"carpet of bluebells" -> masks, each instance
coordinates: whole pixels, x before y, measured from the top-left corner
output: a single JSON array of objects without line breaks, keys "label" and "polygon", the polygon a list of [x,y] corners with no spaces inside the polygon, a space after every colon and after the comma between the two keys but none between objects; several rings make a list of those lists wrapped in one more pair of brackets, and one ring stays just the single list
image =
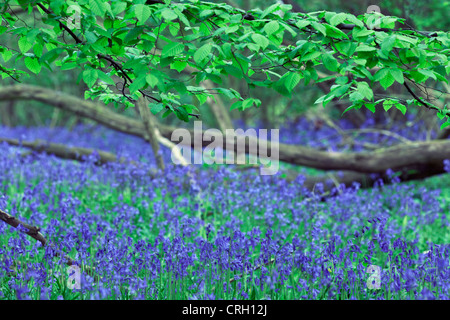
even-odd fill
[{"label": "carpet of bluebells", "polygon": [[[50,155],[29,153],[24,149],[1,144],[0,163],[0,208],[23,221],[41,228],[41,232],[54,246],[44,246],[17,229],[0,222],[0,299],[334,299],[448,299],[450,295],[450,225],[449,221],[450,191],[446,186],[450,180],[450,175],[445,174],[435,178],[435,187],[424,182],[396,183],[385,185],[380,181],[373,189],[360,189],[358,183],[324,200],[319,186],[312,192],[301,186],[305,178],[301,175],[291,182],[276,176],[261,176],[251,170],[237,170],[232,166],[195,167],[198,184],[191,184],[187,168],[170,165],[163,174],[149,174],[149,169],[155,167],[151,149],[143,140],[100,127],[80,126],[72,130],[41,128],[0,128],[0,136],[26,140],[42,139],[80,147],[93,147],[128,157],[145,164],[139,167],[117,163],[95,166],[95,155],[82,162],[62,160]],[[339,150],[339,137],[335,130],[325,126],[318,129],[303,120],[280,130],[280,141]],[[68,267],[63,263],[61,251],[81,265],[80,288],[68,285]],[[369,132],[358,141],[394,143],[396,139]],[[395,131],[400,135],[412,140],[425,138],[413,128]],[[170,152],[163,150],[166,161],[170,164]],[[344,122],[340,125],[345,129],[352,129]],[[445,165],[450,172],[450,162]]]}]

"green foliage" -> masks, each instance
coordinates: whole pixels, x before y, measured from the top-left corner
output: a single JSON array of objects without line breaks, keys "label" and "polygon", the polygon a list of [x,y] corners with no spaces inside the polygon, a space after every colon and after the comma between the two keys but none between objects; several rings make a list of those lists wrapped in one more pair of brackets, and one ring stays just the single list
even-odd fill
[{"label": "green foliage", "polygon": [[[2,15],[0,32],[17,39],[17,49],[0,47],[4,64],[0,70],[1,78],[10,77],[19,80],[25,70],[38,75],[42,68],[67,70],[78,68],[83,70],[81,78],[91,91],[85,96],[108,103],[131,105],[141,96],[147,97],[150,102],[163,105],[166,112],[173,112],[181,119],[187,121],[193,115],[183,107],[193,101],[203,104],[209,96],[213,99],[213,91],[190,90],[208,78],[219,85],[214,91],[236,101],[231,106],[242,110],[260,103],[258,99],[241,97],[239,93],[220,86],[223,77],[230,76],[244,80],[250,88],[267,87],[289,97],[302,78],[304,85],[321,81],[318,72],[327,71],[336,79],[330,91],[315,102],[325,105],[333,99],[347,98],[353,103],[347,110],[364,106],[372,110],[379,101],[375,101],[372,89],[379,84],[386,91],[396,82],[404,85],[407,81],[421,83],[428,81],[446,82],[450,72],[449,53],[450,36],[448,32],[424,33],[394,27],[403,23],[405,19],[373,14],[355,16],[351,14],[320,11],[307,14],[290,12],[291,6],[275,3],[264,10],[256,9],[246,12],[226,4],[205,2],[195,0],[148,5],[143,1],[120,0],[111,2],[104,0],[52,1],[50,6],[29,0],[6,0],[0,7]],[[42,16],[42,25],[22,27],[16,16],[8,14],[8,5],[19,5],[31,13]],[[79,29],[71,29],[66,26],[71,4],[77,6],[81,11]],[[417,104],[435,109],[448,118],[449,111],[440,109],[428,102],[420,103],[425,98],[415,97]],[[19,70],[7,66],[22,59],[27,69]],[[123,90],[111,89],[116,78],[120,77]],[[373,24],[376,18],[383,29],[370,30],[367,26]],[[394,106],[406,113],[406,104],[399,100]],[[184,75],[187,69],[193,76]],[[343,76],[349,81],[338,80]]]}]

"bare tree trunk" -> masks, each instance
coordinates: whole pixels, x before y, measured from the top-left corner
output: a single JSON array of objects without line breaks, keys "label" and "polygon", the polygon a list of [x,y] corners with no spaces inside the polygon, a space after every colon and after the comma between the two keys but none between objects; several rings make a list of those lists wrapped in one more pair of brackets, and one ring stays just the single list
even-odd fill
[{"label": "bare tree trunk", "polygon": [[157,164],[158,168],[163,171],[165,170],[165,166],[163,158],[160,152],[160,148],[157,136],[155,132],[155,128],[156,128],[153,117],[147,104],[145,98],[142,97],[137,101],[136,106],[144,125],[145,133],[144,139],[151,145]]},{"label": "bare tree trunk", "polygon": [[[227,108],[224,103],[220,96],[215,96],[216,102],[212,99],[208,98],[207,102],[211,110],[214,115],[220,130],[225,133],[227,129],[234,129],[234,127],[229,114]],[[211,81],[207,80],[207,81],[202,82],[202,86],[206,89],[211,89],[214,87]]]},{"label": "bare tree trunk", "polygon": [[13,101],[8,101],[8,102],[1,106],[0,112],[1,120],[2,125],[9,127],[12,127],[14,122],[14,106],[15,102]]},{"label": "bare tree trunk", "polygon": [[269,114],[269,107],[266,103],[262,103],[261,107],[260,105],[261,115],[261,120],[263,127],[264,128],[266,129],[271,127],[271,123],[270,118],[271,118]]},{"label": "bare tree trunk", "polygon": [[60,111],[60,109],[56,108],[52,114],[51,122],[50,123],[49,127],[52,128],[56,127],[59,117]]}]

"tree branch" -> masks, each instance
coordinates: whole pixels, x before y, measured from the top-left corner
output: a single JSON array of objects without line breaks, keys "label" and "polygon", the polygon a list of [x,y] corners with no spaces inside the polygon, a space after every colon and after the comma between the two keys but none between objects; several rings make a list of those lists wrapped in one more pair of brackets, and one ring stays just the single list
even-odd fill
[{"label": "tree branch", "polygon": [[158,139],[155,132],[156,127],[153,120],[153,116],[151,115],[150,110],[144,98],[142,96],[136,103],[137,110],[143,122],[146,133],[145,138],[147,142],[151,145],[158,167],[160,170],[164,171],[165,169],[164,161],[159,147]]},{"label": "tree branch", "polygon": [[25,233],[30,236],[34,239],[38,241],[44,246],[46,245],[47,241],[44,236],[40,233],[40,228],[33,226],[21,221],[18,219],[8,214],[2,210],[0,208],[0,219],[9,225],[17,229],[20,225],[21,226],[26,229]]},{"label": "tree branch", "polygon": [[[45,246],[50,247],[56,251],[55,246],[46,239],[40,232],[40,227],[32,226],[22,221],[0,209],[0,220],[15,228],[17,228],[42,244],[43,248]],[[55,257],[62,256],[65,264],[69,266],[76,265],[80,265],[75,261],[68,256],[63,251],[61,256],[57,251],[54,255]],[[88,274],[98,281],[99,277],[95,273],[95,268],[91,268],[90,266],[82,266],[84,270]]]}]

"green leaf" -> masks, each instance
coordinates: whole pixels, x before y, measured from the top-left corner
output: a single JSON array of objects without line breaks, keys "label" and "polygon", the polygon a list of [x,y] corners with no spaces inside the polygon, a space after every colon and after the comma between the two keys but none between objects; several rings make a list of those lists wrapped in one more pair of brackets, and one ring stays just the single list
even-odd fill
[{"label": "green leaf", "polygon": [[173,9],[178,18],[186,27],[190,27],[190,23],[185,14],[181,11],[180,11],[178,7],[174,7],[174,9]]},{"label": "green leaf", "polygon": [[402,84],[404,83],[404,78],[403,73],[401,69],[391,69],[391,73],[395,80],[396,81]]},{"label": "green leaf", "polygon": [[38,74],[41,70],[41,66],[37,58],[26,57],[24,60],[25,66],[32,72],[36,74]]},{"label": "green leaf", "polygon": [[230,59],[232,56],[232,46],[231,44],[227,42],[228,43],[224,43],[221,47],[223,53],[225,57],[225,58]]},{"label": "green leaf", "polygon": [[382,68],[384,69],[381,69],[375,74],[374,79],[375,81],[379,81],[382,86],[385,90],[389,87],[395,82],[395,78],[393,76],[391,72],[391,69],[387,68]]},{"label": "green leaf", "polygon": [[147,5],[143,4],[136,4],[134,8],[135,14],[140,24],[144,24],[149,18],[151,14],[151,10]]},{"label": "green leaf", "polygon": [[357,88],[358,92],[362,94],[363,96],[369,100],[373,99],[373,92],[371,88],[369,86],[367,82],[358,82],[357,84]]},{"label": "green leaf", "polygon": [[203,104],[207,101],[207,100],[209,96],[210,95],[206,94],[200,93],[202,94],[196,94],[195,96],[199,102],[201,106]]},{"label": "green leaf", "polygon": [[303,56],[302,55],[301,61],[306,61],[313,60],[318,57],[321,56],[322,53],[318,51],[313,51],[308,53]]},{"label": "green leaf", "polygon": [[199,64],[204,61],[208,57],[211,52],[212,47],[211,43],[207,43],[198,49],[194,54],[194,61],[198,64]]},{"label": "green leaf", "polygon": [[83,79],[89,88],[92,88],[93,86],[96,82],[98,78],[98,74],[96,69],[90,68],[83,70]]},{"label": "green leaf", "polygon": [[236,98],[235,94],[229,89],[221,88],[217,88],[216,91],[218,92],[223,96],[227,97],[228,99],[232,99]]},{"label": "green leaf", "polygon": [[178,24],[170,24],[169,26],[169,30],[173,37],[177,36],[180,29],[180,25]]},{"label": "green leaf", "polygon": [[188,112],[182,107],[184,106],[179,106],[181,107],[178,107],[174,110],[177,117],[181,120],[187,122],[189,121],[189,117]]},{"label": "green leaf", "polygon": [[381,27],[384,28],[389,28],[391,29],[395,27],[395,23],[397,20],[397,18],[395,17],[383,17],[381,21]]},{"label": "green leaf", "polygon": [[260,18],[263,19],[269,14],[277,10],[280,6],[280,4],[278,3],[274,3],[276,4],[273,4],[265,9],[261,15]]},{"label": "green leaf", "polygon": [[27,38],[30,43],[34,43],[38,34],[39,34],[42,32],[38,29],[30,29],[32,30],[28,32],[26,36],[27,36]]},{"label": "green leaf", "polygon": [[116,1],[112,3],[112,12],[114,16],[115,16],[121,13],[126,10],[127,7],[127,3],[123,2],[118,2]]},{"label": "green leaf", "polygon": [[266,34],[270,36],[272,34],[278,31],[280,26],[279,27],[279,23],[276,21],[272,21],[270,22],[263,27],[265,28],[263,28]]},{"label": "green leaf", "polygon": [[223,68],[226,72],[227,75],[230,75],[236,78],[241,79],[243,78],[243,74],[241,69],[232,65],[227,65],[223,66]]},{"label": "green leaf", "polygon": [[[418,40],[416,39],[418,38],[413,38],[406,36],[398,34],[397,33],[396,38],[397,40],[402,42],[406,42],[413,45],[416,45]],[[407,47],[409,47],[408,45]]]},{"label": "green leaf", "polygon": [[174,20],[178,18],[178,15],[172,10],[168,8],[165,8],[161,13],[162,17],[167,20],[170,21]]},{"label": "green leaf", "polygon": [[206,17],[210,16],[214,14],[214,11],[207,9],[203,10],[202,10],[199,15],[199,18],[203,19],[204,18],[208,18]]},{"label": "green leaf", "polygon": [[385,90],[393,84],[395,80],[391,73],[389,71],[384,78],[380,80],[380,83]]},{"label": "green leaf", "polygon": [[21,52],[21,53],[25,53],[29,51],[32,48],[33,44],[29,42],[26,36],[22,36],[19,40],[18,42],[19,48]]},{"label": "green leaf", "polygon": [[189,114],[190,113],[191,113],[195,111],[199,111],[197,107],[194,105],[190,104],[187,104],[183,105],[183,106]]},{"label": "green leaf", "polygon": [[441,121],[445,116],[445,114],[439,111],[437,114],[437,116]]},{"label": "green leaf", "polygon": [[206,73],[206,78],[210,79],[212,81],[217,84],[221,84],[222,83],[222,79],[219,74]]},{"label": "green leaf", "polygon": [[336,27],[334,26],[329,25],[325,25],[327,35],[330,37],[335,37],[333,38],[341,39],[346,38],[344,39],[349,39],[347,34],[342,31]]},{"label": "green leaf", "polygon": [[[332,86],[332,89],[330,93],[331,93],[336,97],[340,97],[344,95],[347,92],[351,85],[351,83],[347,83],[349,84],[343,84],[336,86]],[[336,83],[338,83],[337,80]]]},{"label": "green leaf", "polygon": [[230,110],[239,109],[243,106],[242,105],[243,101],[241,100],[239,100],[237,101],[231,105]]},{"label": "green leaf", "polygon": [[341,76],[337,78],[336,79],[335,83],[339,85],[346,85],[348,82],[348,77],[344,76]]},{"label": "green leaf", "polygon": [[450,121],[448,118],[446,123],[445,121],[440,127],[441,130],[449,126],[450,126]]},{"label": "green leaf", "polygon": [[369,46],[365,44],[362,44],[358,46],[355,51],[358,52],[368,52],[374,51],[378,50],[374,47]]},{"label": "green leaf", "polygon": [[410,76],[412,80],[419,83],[424,81],[428,78],[423,74],[421,73],[416,70],[412,70],[410,71],[409,72],[409,76]]},{"label": "green leaf", "polygon": [[320,32],[325,36],[326,36],[326,29],[324,25],[320,23],[316,22],[312,22],[312,27],[316,30]]},{"label": "green leaf", "polygon": [[163,120],[165,118],[173,112],[170,110],[166,110],[162,116]]},{"label": "green leaf", "polygon": [[238,54],[236,54],[233,58],[232,60],[233,62],[232,66],[239,70],[243,78],[246,75],[249,67],[249,63],[248,61],[241,58],[242,56]]},{"label": "green leaf", "polygon": [[315,101],[314,104],[317,104],[322,103],[324,108],[335,96],[333,93],[329,93],[326,95],[322,96]]},{"label": "green leaf", "polygon": [[165,108],[163,104],[161,103],[151,103],[149,106],[152,113],[155,115],[161,111]]},{"label": "green leaf", "polygon": [[12,56],[12,52],[9,50],[7,50],[3,52],[2,55],[4,62],[7,62]]},{"label": "green leaf", "polygon": [[392,51],[395,41],[395,35],[392,35],[384,39],[381,45],[381,51],[386,58],[388,57],[390,52]]},{"label": "green leaf", "polygon": [[242,103],[242,111],[251,107],[254,105],[256,105],[258,108],[261,104],[261,101],[258,99],[251,98],[244,100]]},{"label": "green leaf", "polygon": [[365,103],[364,106],[373,113],[375,113],[376,110],[375,105],[374,103]]},{"label": "green leaf", "polygon": [[330,20],[330,24],[334,26],[336,26],[342,23],[346,20],[347,16],[347,14],[345,13],[337,13],[339,14],[335,14]]},{"label": "green leaf", "polygon": [[43,53],[43,48],[44,48],[42,44],[40,42],[36,42],[34,46],[33,45],[33,50],[34,54],[38,57],[41,57]]},{"label": "green leaf", "polygon": [[90,7],[92,12],[96,15],[101,16],[99,17],[104,17],[104,16],[106,12],[106,6],[103,0],[89,0]]},{"label": "green leaf", "polygon": [[353,92],[349,94],[349,99],[350,101],[360,103],[364,98],[364,97],[361,93],[357,91],[353,91]]},{"label": "green leaf", "polygon": [[227,28],[226,29],[226,33],[228,34],[236,32],[239,28],[239,26],[238,25],[235,25],[231,26]]},{"label": "green leaf", "polygon": [[86,31],[84,35],[87,41],[87,43],[93,44],[94,43],[98,40],[98,38],[95,33],[90,31]]},{"label": "green leaf", "polygon": [[346,17],[347,20],[353,23],[358,27],[364,27],[364,23],[355,16],[351,14],[347,14]]},{"label": "green leaf", "polygon": [[366,37],[374,33],[374,31],[373,30],[369,30],[365,28],[354,28],[352,32],[354,37]]},{"label": "green leaf", "polygon": [[335,44],[335,45],[338,51],[342,54],[346,55],[347,57],[351,57],[354,53],[357,48],[357,43],[352,42],[348,41],[341,41],[336,43]]},{"label": "green leaf", "polygon": [[380,68],[374,76],[373,79],[376,81],[378,81],[385,77],[388,72],[388,68],[382,68],[381,70]]},{"label": "green leaf", "polygon": [[141,74],[135,79],[133,81],[130,85],[129,88],[131,94],[132,92],[132,94],[141,89],[145,86],[147,82],[146,79],[147,74]]},{"label": "green leaf", "polygon": [[102,71],[101,70],[97,70],[98,78],[102,81],[106,83],[106,84],[113,85],[115,84],[114,80],[108,75]]},{"label": "green leaf", "polygon": [[338,70],[339,63],[338,62],[331,54],[327,53],[324,53],[322,57],[322,61],[325,67],[329,70],[335,72]]},{"label": "green leaf", "polygon": [[179,54],[184,51],[184,45],[183,43],[173,42],[174,43],[170,43],[163,48],[161,56],[164,58],[165,57],[175,56]]},{"label": "green leaf", "polygon": [[133,42],[135,43],[139,41],[138,36],[140,36],[142,33],[144,29],[144,26],[136,26],[132,28],[131,29],[127,34],[123,40],[126,43]]},{"label": "green leaf", "polygon": [[395,106],[397,109],[401,111],[404,116],[406,113],[407,107],[400,103],[396,103]]},{"label": "green leaf", "polygon": [[[284,80],[284,84],[288,92],[293,92],[292,91],[299,82],[301,79],[301,77],[299,73],[289,72],[284,76],[283,75]],[[281,78],[280,81],[282,80]]]},{"label": "green leaf", "polygon": [[311,22],[307,20],[301,20],[297,22],[296,21],[296,26],[300,29],[302,29],[307,26],[311,24]]},{"label": "green leaf", "polygon": [[177,70],[179,73],[185,69],[187,65],[187,62],[185,61],[176,61],[170,65],[170,68],[173,69]]},{"label": "green leaf", "polygon": [[386,100],[383,103],[383,107],[386,112],[393,106],[396,102],[390,99]]},{"label": "green leaf", "polygon": [[436,76],[433,71],[426,69],[417,69],[417,71],[428,78],[430,77],[434,79],[435,80],[437,79]]},{"label": "green leaf", "polygon": [[187,90],[187,89],[186,85],[182,82],[179,82],[177,81],[172,84],[174,89],[181,95],[186,94]]},{"label": "green leaf", "polygon": [[268,39],[264,36],[259,34],[253,33],[252,36],[251,35],[253,41],[257,44],[264,50],[269,44],[270,43]]},{"label": "green leaf", "polygon": [[348,107],[343,111],[342,115],[343,115],[347,112],[351,110],[356,108],[356,106],[354,105],[352,105]]},{"label": "green leaf", "polygon": [[65,70],[69,70],[79,67],[79,65],[75,62],[65,62],[62,64],[60,69],[64,71]]}]

